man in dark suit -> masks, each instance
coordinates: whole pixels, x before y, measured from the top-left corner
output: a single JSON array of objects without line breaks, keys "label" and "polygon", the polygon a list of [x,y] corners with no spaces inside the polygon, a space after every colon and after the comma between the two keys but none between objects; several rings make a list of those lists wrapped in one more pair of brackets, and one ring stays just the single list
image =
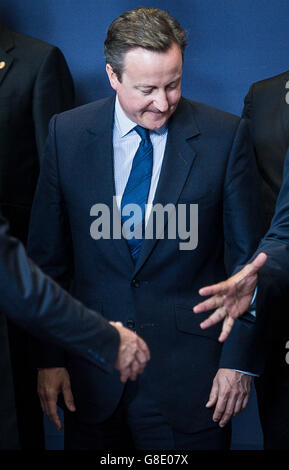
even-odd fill
[{"label": "man in dark suit", "polygon": [[283,166],[285,158],[286,152],[289,146],[289,101],[287,96],[289,87],[289,71],[278,75],[252,84],[248,93],[244,100],[245,104],[242,116],[248,119],[256,156],[257,164],[262,180],[262,190],[265,209],[266,221],[267,228],[268,228],[274,214],[276,201],[282,184]]},{"label": "man in dark suit", "polygon": [[263,339],[262,343],[263,353],[266,360],[264,374],[256,380],[256,386],[262,426],[264,434],[264,449],[287,450],[289,437],[288,432],[289,414],[288,399],[289,377],[288,340],[289,322],[287,312],[288,306],[289,274],[288,276],[289,254],[289,150],[285,160],[283,181],[276,205],[275,213],[269,229],[261,241],[253,257],[253,261],[227,280],[214,285],[203,287],[200,291],[201,296],[212,296],[193,308],[195,312],[203,314],[209,310],[216,309],[201,325],[205,329],[223,320],[223,326],[220,341],[224,341],[228,337],[236,319],[244,313],[251,303],[258,280],[258,290],[256,299],[257,321],[257,326]]},{"label": "man in dark suit", "polygon": [[[283,168],[285,157],[289,144],[289,106],[288,101],[289,71],[278,75],[252,84],[245,100],[243,117],[248,118],[258,167],[262,180],[263,203],[266,211],[266,224],[268,228],[275,212],[271,227],[261,243],[257,253],[263,251],[269,255],[266,265],[259,273],[257,302],[264,341],[264,353],[266,358],[264,374],[255,381],[261,422],[264,435],[264,449],[289,449],[289,409],[288,404],[289,368],[284,359],[284,352],[288,337],[289,318],[287,314],[288,308],[288,260],[287,256],[288,228],[286,218],[289,214],[287,201],[289,192],[288,183],[288,164],[289,154],[287,154],[287,164],[283,174]],[[233,308],[234,303],[232,299],[235,294],[235,287],[231,284],[237,280],[233,278],[226,284],[220,286],[213,290],[203,290],[204,295],[216,295],[219,306],[224,308],[218,297],[219,290],[228,292],[228,301],[232,312],[243,311],[239,304]],[[248,287],[244,279],[249,279],[248,273],[244,272],[239,275],[238,283],[242,280],[244,285],[240,292],[240,301],[244,302],[243,295],[244,289]],[[248,291],[252,293],[251,287],[256,284],[257,278],[256,274],[260,268],[257,261],[256,268],[251,279]],[[275,205],[282,182],[283,175],[283,184],[275,211]],[[208,308],[214,307],[211,300]],[[260,258],[262,266],[264,260]],[[274,317],[274,321],[269,320]]]},{"label": "man in dark suit", "polygon": [[[265,243],[260,249],[271,255],[266,267],[266,272],[272,271],[270,276],[262,273],[262,289],[259,297],[260,315],[267,317],[261,310],[268,312],[268,304],[272,307],[270,316],[274,315],[274,321],[270,324],[266,321],[265,341],[264,350],[266,358],[264,374],[255,381],[261,422],[264,436],[264,449],[287,449],[289,445],[289,408],[287,404],[289,383],[289,368],[284,359],[284,348],[288,339],[287,335],[289,323],[287,313],[289,300],[285,295],[286,275],[284,278],[284,267],[275,273],[276,267],[271,266],[276,258],[279,265],[286,262],[286,246],[279,246]],[[289,74],[288,71],[279,75],[252,84],[245,100],[245,104],[242,116],[248,119],[259,171],[261,176],[263,199],[266,216],[266,223],[267,229],[274,214],[276,201],[282,184],[283,168],[285,157],[289,144],[289,106],[288,102]],[[289,172],[284,172],[282,196],[279,200],[273,224],[268,233],[270,238],[275,229],[277,240],[286,240],[286,236],[279,237],[280,216],[286,210],[284,204],[288,195],[286,180]],[[273,271],[276,275],[278,280],[285,279],[285,284],[274,290],[273,283]],[[268,300],[268,297],[275,298],[274,302]],[[267,285],[268,293],[264,292]],[[278,299],[276,292],[280,294]],[[261,298],[267,300],[261,302]]]},{"label": "man in dark suit", "polygon": [[[86,309],[83,305],[73,299],[54,282],[40,271],[26,255],[23,245],[16,239],[9,236],[7,221],[0,216],[0,307],[6,316],[34,335],[46,340],[51,339],[72,353],[79,355],[107,373],[111,373],[114,367],[121,372],[121,380],[125,382],[129,376],[134,381],[138,373],[142,372],[150,353],[142,340],[119,323],[109,323],[99,314]],[[11,409],[7,406],[1,416],[0,450],[11,450],[17,448],[17,432],[14,423],[14,415],[10,413]],[[1,393],[7,385],[7,366],[4,359],[1,355],[0,366]],[[6,339],[1,330],[0,340],[0,347]]]},{"label": "man in dark suit", "polygon": [[10,30],[0,24],[0,125],[1,147],[0,160],[1,164],[0,205],[2,213],[9,221],[11,234],[26,243],[28,231],[30,211],[39,172],[39,165],[48,131],[48,124],[51,118],[55,114],[71,108],[74,104],[74,88],[72,78],[63,55],[58,48],[42,41]]},{"label": "man in dark suit", "polygon": [[[253,84],[246,96],[243,117],[248,118],[259,171],[262,179],[263,199],[266,215],[266,223],[268,228],[274,214],[276,201],[282,184],[283,167],[286,153],[289,146],[289,101],[287,96],[289,81],[289,71]],[[287,404],[289,383],[289,368],[284,359],[284,348],[288,337],[287,333],[289,325],[288,314],[288,307],[284,303],[284,295],[273,309],[274,323],[270,327],[270,334],[266,334],[267,341],[265,346],[266,362],[264,374],[255,381],[261,421],[264,435],[264,449],[289,448],[289,408]],[[279,308],[281,299],[283,299],[283,309]],[[283,183],[286,184],[287,173]]]},{"label": "man in dark suit", "polygon": [[[78,359],[53,348],[38,348],[40,397],[47,405],[54,403],[59,392],[71,388],[75,403],[74,414],[65,409],[65,445],[67,449],[117,449],[132,446],[141,449],[227,449],[230,441],[230,419],[247,405],[251,378],[246,372],[259,373],[263,365],[255,352],[255,333],[253,316],[239,322],[231,340],[222,347],[217,341],[219,328],[204,334],[199,326],[200,320],[193,315],[191,307],[199,299],[198,289],[205,281],[221,279],[225,272],[224,245],[228,248],[229,271],[243,264],[261,237],[259,200],[255,195],[257,172],[245,122],[234,116],[181,97],[181,82],[185,35],[179,24],[168,13],[155,9],[138,8],[125,13],[115,20],[109,28],[105,44],[107,74],[116,95],[56,116],[51,122],[47,146],[32,211],[29,240],[29,252],[45,271],[90,307],[98,308],[107,319],[115,319],[119,304],[126,306],[121,320],[126,326],[141,333],[151,348],[151,363],[139,381],[123,387],[115,379],[80,363]],[[168,210],[161,225],[161,213],[156,215],[156,231],[152,230],[153,236],[147,236],[154,223],[157,205]],[[198,204],[198,220],[192,220],[192,204]],[[171,236],[176,218],[179,224],[177,235]],[[192,234],[192,228],[198,226],[198,243]],[[133,212],[133,222],[128,219]]]},{"label": "man in dark suit", "polygon": [[[9,221],[11,234],[26,243],[28,231],[30,212],[39,171],[39,164],[48,130],[48,123],[53,114],[63,111],[72,107],[74,103],[74,88],[72,78],[63,55],[59,49],[40,40],[12,31],[0,23],[0,137],[1,141],[0,158],[0,208],[2,213]],[[7,367],[11,358],[20,444],[21,448],[44,448],[44,437],[42,421],[42,414],[35,388],[36,381],[35,372],[28,364],[28,335],[17,326],[8,320],[9,350],[6,343],[2,342],[3,354]],[[10,385],[7,389],[10,402],[9,407],[13,407],[13,392]],[[5,318],[1,318],[2,335],[6,334]],[[7,400],[0,400],[2,409],[4,414]]]}]

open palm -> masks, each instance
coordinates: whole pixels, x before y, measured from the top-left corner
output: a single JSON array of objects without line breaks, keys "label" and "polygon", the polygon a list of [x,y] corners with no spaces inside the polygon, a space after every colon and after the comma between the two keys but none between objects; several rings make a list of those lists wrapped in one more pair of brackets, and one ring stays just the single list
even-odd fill
[{"label": "open palm", "polygon": [[224,281],[219,283],[201,288],[199,292],[200,296],[211,296],[210,298],[196,305],[193,310],[196,314],[210,310],[215,311],[204,321],[200,325],[203,330],[223,320],[223,325],[221,333],[218,341],[223,342],[227,338],[237,318],[247,311],[250,305],[256,288],[259,269],[265,264],[268,256],[264,253],[260,253],[252,262],[248,264],[240,271],[231,277]]}]

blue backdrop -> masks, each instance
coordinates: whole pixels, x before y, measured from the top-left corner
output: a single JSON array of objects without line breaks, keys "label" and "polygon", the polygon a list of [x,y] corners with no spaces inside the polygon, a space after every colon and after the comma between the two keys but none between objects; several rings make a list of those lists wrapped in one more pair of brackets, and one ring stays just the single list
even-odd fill
[{"label": "blue backdrop", "polygon": [[[149,1],[117,0],[0,0],[0,21],[13,29],[47,41],[59,46],[65,55],[75,81],[78,104],[85,103],[112,93],[108,83],[104,69],[103,43],[107,28],[113,19],[126,10],[140,5],[156,7],[169,10],[188,32],[189,43],[185,57],[183,87],[183,95],[237,114],[241,113],[244,97],[252,82],[277,74],[289,69],[288,51],[289,7],[288,0],[154,0]],[[234,448],[257,448],[261,446],[261,434],[256,409],[256,402],[254,394],[246,411],[234,420],[233,443]],[[52,435],[48,441],[48,446],[54,448],[60,445],[59,439]]]},{"label": "blue backdrop", "polygon": [[243,98],[251,82],[277,74],[289,68],[288,52],[289,0],[149,0],[136,1],[131,0],[0,0],[0,19],[14,29],[58,45],[65,54],[76,84],[78,103],[84,103],[111,93],[104,71],[103,43],[107,28],[113,19],[126,10],[140,5],[157,7],[169,10],[188,32],[189,43],[186,53],[184,68],[183,95],[238,114],[241,112]]}]

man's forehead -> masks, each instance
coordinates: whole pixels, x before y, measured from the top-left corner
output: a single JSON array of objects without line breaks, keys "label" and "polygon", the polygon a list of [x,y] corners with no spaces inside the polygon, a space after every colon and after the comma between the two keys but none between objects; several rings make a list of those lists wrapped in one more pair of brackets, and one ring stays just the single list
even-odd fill
[{"label": "man's forehead", "polygon": [[[150,79],[144,80],[146,79],[141,79],[140,81],[135,83],[134,86],[144,88],[149,87],[147,88],[156,86],[154,82],[154,80],[148,80]],[[182,75],[182,73],[178,73],[178,75],[177,75],[170,80],[168,81],[167,85],[172,84],[175,82],[177,82],[181,79]]]},{"label": "man's forehead", "polygon": [[165,52],[156,52],[141,48],[134,49],[126,53],[124,58],[123,65],[122,76],[126,75],[128,79],[134,80],[137,86],[147,86],[154,85],[154,81],[164,81],[168,83],[181,79],[183,62],[181,52],[178,46]]}]

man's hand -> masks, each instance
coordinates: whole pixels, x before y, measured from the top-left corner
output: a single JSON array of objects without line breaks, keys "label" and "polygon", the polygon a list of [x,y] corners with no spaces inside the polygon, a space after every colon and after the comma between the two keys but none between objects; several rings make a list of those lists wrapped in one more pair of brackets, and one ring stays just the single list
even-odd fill
[{"label": "man's hand", "polygon": [[150,357],[150,352],[145,342],[134,332],[124,327],[121,322],[111,322],[109,323],[116,328],[120,335],[120,341],[117,359],[115,366],[117,370],[119,370],[121,375],[120,379],[124,384],[129,377],[131,380],[135,380],[138,374],[143,372],[145,366]]},{"label": "man's hand", "polygon": [[38,374],[38,393],[43,411],[55,425],[59,431],[63,428],[57,411],[57,403],[58,395],[62,392],[64,399],[64,401],[69,411],[74,411],[76,410],[73,397],[71,390],[69,374],[65,368],[60,367],[58,368],[51,368],[39,369]]},{"label": "man's hand", "polygon": [[208,408],[216,405],[213,417],[213,421],[218,422],[220,427],[224,427],[233,417],[247,406],[251,386],[252,376],[235,371],[230,369],[220,368],[215,376],[209,399],[206,405]]},{"label": "man's hand", "polygon": [[199,313],[213,309],[215,310],[207,319],[200,324],[201,329],[207,328],[224,319],[222,330],[218,341],[223,342],[227,338],[234,324],[236,318],[242,315],[249,307],[253,297],[257,282],[257,275],[260,268],[265,264],[268,256],[264,253],[260,253],[252,263],[248,264],[240,271],[225,281],[209,286],[200,289],[198,293],[202,296],[213,296],[206,300],[196,305],[193,309],[194,313]]}]

